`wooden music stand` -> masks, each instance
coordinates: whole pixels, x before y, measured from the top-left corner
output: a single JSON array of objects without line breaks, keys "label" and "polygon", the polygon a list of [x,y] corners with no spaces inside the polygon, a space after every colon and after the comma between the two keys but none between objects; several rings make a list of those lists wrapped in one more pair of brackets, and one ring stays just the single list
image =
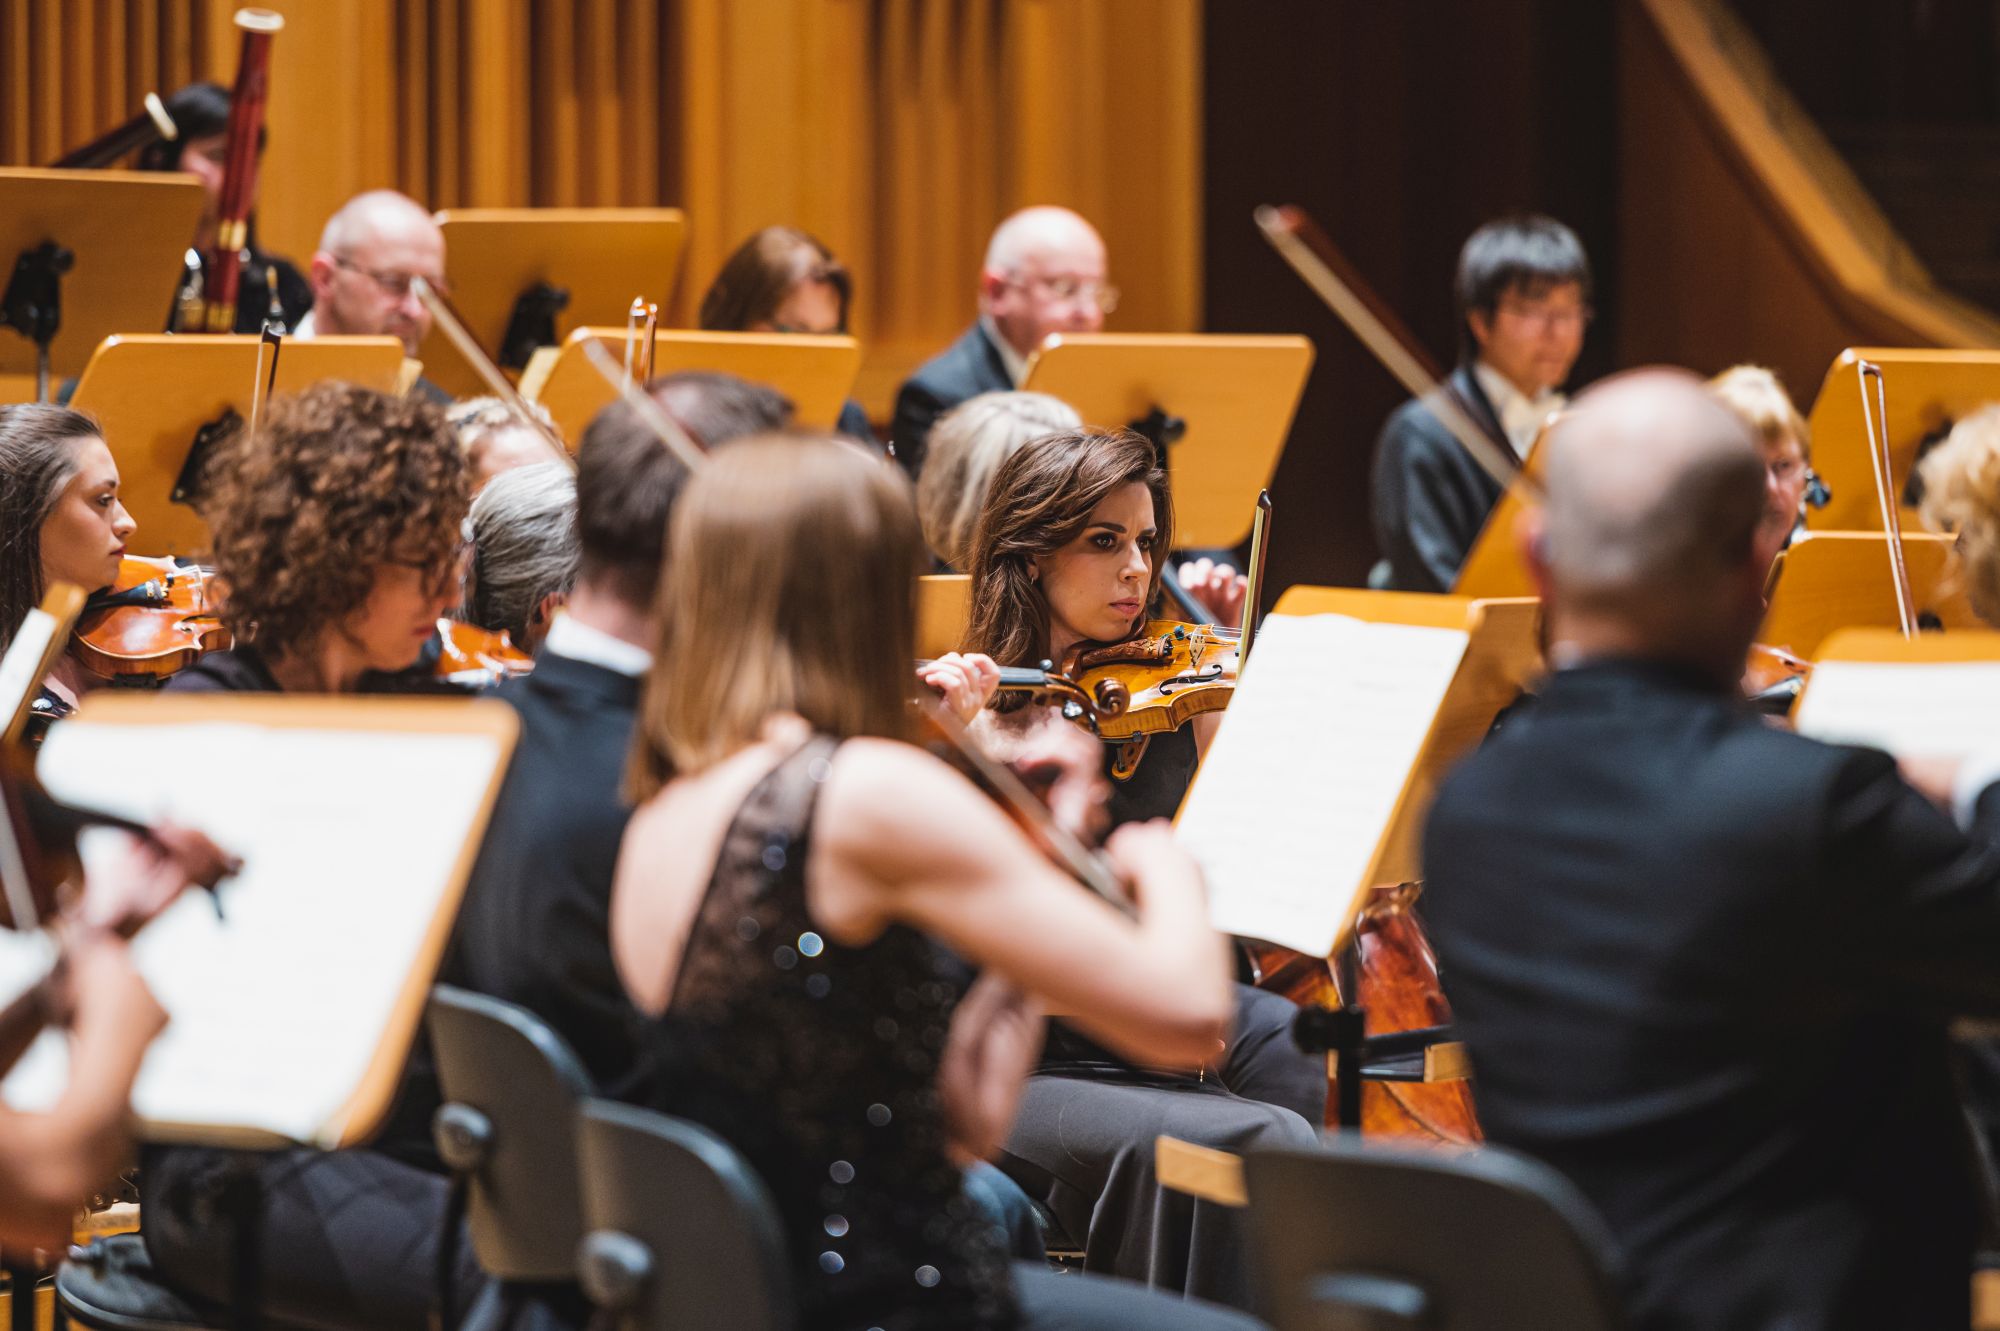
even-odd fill
[{"label": "wooden music stand", "polygon": [[[1249,535],[1258,494],[1271,484],[1316,352],[1306,337],[1156,334],[1060,334],[1049,337],[1029,361],[1021,388],[1053,395],[1072,406],[1089,426],[1112,428],[1149,422],[1168,425],[1167,456],[1174,506],[1177,548],[1233,548]],[[1176,442],[1172,436],[1172,421],[1185,428]]]},{"label": "wooden music stand", "polygon": [[33,702],[45,678],[66,649],[86,599],[83,590],[67,583],[57,583],[47,591],[40,606],[28,612],[0,659],[0,749],[11,749],[21,738],[32,711]]},{"label": "wooden music stand", "polygon": [[[1987,403],[2000,402],[2000,351],[1885,348],[1849,348],[1836,357],[1827,371],[1808,418],[1813,466],[1831,491],[1828,503],[1808,517],[1814,529],[1882,531],[1883,524],[1862,410],[1856,365],[1862,359],[1881,367],[1887,431],[1898,502],[1914,468],[1919,444]],[[1903,527],[1906,531],[1921,525],[1915,512],[1904,505]]]},{"label": "wooden music stand", "polygon": [[[1310,955],[1333,956],[1348,945],[1367,892],[1376,885],[1420,881],[1421,826],[1438,782],[1453,763],[1488,732],[1495,716],[1540,673],[1539,602],[1294,586],[1279,599],[1271,619],[1334,614],[1374,625],[1455,631],[1465,643],[1444,687],[1409,704],[1425,708],[1429,717],[1413,760],[1399,770],[1348,771],[1350,779],[1390,782],[1375,793],[1393,792],[1386,817],[1355,833],[1363,840],[1343,847],[1327,845],[1329,811],[1298,808],[1299,772],[1265,766],[1263,754],[1235,749],[1268,738],[1260,734],[1245,741],[1236,713],[1257,682],[1258,663],[1270,648],[1271,618],[1230,711],[1181,811],[1180,830],[1210,872],[1212,917],[1220,930],[1258,938],[1256,902],[1247,900],[1275,873],[1311,868],[1315,883],[1292,885],[1318,892],[1320,867],[1339,859],[1364,866],[1352,881],[1326,878],[1323,910],[1272,941]],[[1360,716],[1372,727],[1386,715],[1379,692],[1342,697],[1337,690],[1283,709],[1291,742],[1314,747],[1328,764],[1361,761],[1317,744]],[[1245,808],[1268,810],[1269,827],[1218,828],[1212,824]],[[1243,786],[1220,794],[1222,804],[1204,811],[1219,782]],[[1362,653],[1371,649],[1365,636],[1354,645]]]},{"label": "wooden music stand", "polygon": [[[523,296],[542,283],[568,294],[567,304],[553,316],[553,333],[558,342],[572,330],[587,325],[623,325],[633,298],[641,297],[665,307],[673,294],[684,249],[685,217],[677,208],[490,208],[446,210],[436,216],[446,241],[447,265],[454,301],[470,332],[496,361],[503,358],[510,319]],[[430,380],[456,397],[478,396],[489,390],[443,333],[433,328],[418,349]]]},{"label": "wooden music stand", "polygon": [[1481,598],[1535,597],[1539,594],[1522,552],[1519,531],[1521,514],[1534,500],[1534,488],[1541,474],[1541,444],[1561,418],[1560,413],[1546,422],[1531,443],[1521,472],[1529,481],[1517,477],[1503,492],[1471,546],[1452,589],[1454,595]]},{"label": "wooden music stand", "polygon": [[[135,695],[113,691],[95,693],[45,743],[38,770],[54,797],[149,821],[165,816],[201,828],[245,860],[244,871],[221,886],[226,918],[192,893],[147,927],[133,944],[140,969],[173,1021],[147,1055],[133,1102],[147,1137],[241,1146],[302,1142],[330,1149],[364,1142],[387,1115],[518,731],[513,709],[491,701],[243,695]],[[8,1099],[27,1108],[65,1080],[39,1046],[7,1082]],[[365,874],[351,872],[357,845],[376,853]]]},{"label": "wooden music stand", "polygon": [[917,612],[916,649],[921,659],[932,659],[963,648],[970,614],[970,577],[962,574],[924,575],[917,579]]},{"label": "wooden music stand", "polygon": [[[71,405],[97,419],[121,471],[121,497],[138,526],[130,542],[132,554],[193,556],[205,548],[209,530],[194,508],[173,498],[189,456],[204,429],[231,412],[248,417],[260,338],[242,335],[142,335],[105,338],[85,369]],[[278,361],[275,392],[294,393],[322,380],[340,380],[388,392],[395,389],[403,358],[402,342],[392,337],[326,337],[285,343]]]},{"label": "wooden music stand", "polygon": [[[654,376],[689,370],[720,371],[774,388],[794,402],[796,423],[809,428],[832,429],[860,369],[861,346],[853,336],[660,330],[655,337]],[[559,350],[547,347],[537,353],[521,380],[522,395],[548,409],[562,437],[574,451],[591,419],[616,396],[616,391],[591,364],[583,352],[584,343],[595,338],[621,364],[625,355],[625,329],[621,326],[575,328]]]},{"label": "wooden music stand", "polygon": [[[1838,629],[1865,627],[1894,628],[1898,623],[1895,592],[1891,583],[1885,534],[1878,532],[1812,532],[1796,540],[1779,558],[1771,574],[1768,608],[1758,641],[1817,661],[1822,643]],[[1952,538],[1907,530],[1901,539],[1918,616],[1934,616],[1941,627],[1954,631],[1984,627],[1968,601],[1952,556]]]},{"label": "wooden music stand", "polygon": [[[109,335],[164,328],[202,208],[203,191],[193,176],[187,174],[0,168],[0,290],[16,272],[17,258],[51,241],[70,252],[73,263],[60,278],[60,325],[49,347],[49,375],[61,379],[79,374],[97,346]],[[0,335],[0,374],[33,374],[40,354],[27,335]]]}]

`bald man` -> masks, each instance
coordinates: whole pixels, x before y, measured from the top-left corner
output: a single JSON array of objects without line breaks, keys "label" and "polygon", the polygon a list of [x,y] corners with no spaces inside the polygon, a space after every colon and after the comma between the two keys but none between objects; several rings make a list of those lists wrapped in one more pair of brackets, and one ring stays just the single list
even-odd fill
[{"label": "bald man", "polygon": [[419,276],[436,286],[445,280],[445,244],[443,234],[430,213],[415,201],[395,191],[379,190],[356,195],[328,220],[309,268],[314,304],[296,329],[296,336],[335,335],[393,335],[402,341],[408,355],[414,356],[431,323],[429,313],[411,289],[411,279]]},{"label": "bald man", "polygon": [[1069,209],[1039,205],[1016,212],[1001,223],[989,241],[979,281],[977,321],[947,349],[919,368],[898,393],[891,435],[898,458],[913,478],[921,471],[929,430],[938,416],[977,394],[1019,388],[1028,359],[1051,333],[1100,331],[1105,316],[1116,308],[1117,292],[1108,283],[1106,246],[1090,223]]},{"label": "bald man", "polygon": [[1584,395],[1548,443],[1547,502],[1524,536],[1544,601],[1553,673],[1538,703],[1467,759],[1440,790],[1425,833],[1426,912],[1490,1140],[1537,1156],[1569,1176],[1601,1211],[1625,1252],[1630,1307],[1636,1328],[1965,1328],[1976,1216],[1963,1120],[1946,1060],[1945,1019],[1958,1012],[2000,1013],[2000,810],[1988,799],[1969,836],[1902,780],[1886,753],[1819,743],[1770,726],[1743,705],[1735,686],[1762,608],[1759,589],[1782,525],[1768,522],[1767,476],[1750,430],[1689,375],[1655,370],[1617,378]]}]

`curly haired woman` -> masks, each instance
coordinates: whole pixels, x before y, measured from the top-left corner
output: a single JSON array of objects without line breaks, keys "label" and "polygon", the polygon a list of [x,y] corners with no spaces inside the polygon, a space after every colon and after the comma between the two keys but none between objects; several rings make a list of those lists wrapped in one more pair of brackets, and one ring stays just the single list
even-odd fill
[{"label": "curly haired woman", "polygon": [[441,617],[460,602],[465,548],[462,529],[469,505],[466,461],[442,414],[434,406],[346,384],[324,383],[274,405],[256,438],[241,440],[212,472],[205,515],[214,534],[213,562],[227,590],[221,614],[238,645],[208,656],[172,681],[173,690],[343,693],[395,689],[391,676],[419,662]]}]

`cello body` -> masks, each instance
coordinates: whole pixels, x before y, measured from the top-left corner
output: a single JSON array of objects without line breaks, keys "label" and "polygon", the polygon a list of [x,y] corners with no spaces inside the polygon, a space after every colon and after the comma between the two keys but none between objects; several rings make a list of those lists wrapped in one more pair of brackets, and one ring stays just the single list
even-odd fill
[{"label": "cello body", "polygon": [[[1358,918],[1352,943],[1357,993],[1343,994],[1339,967],[1330,959],[1309,956],[1270,944],[1246,944],[1259,971],[1258,986],[1282,994],[1302,1006],[1338,1007],[1349,1001],[1364,1008],[1366,1033],[1371,1036],[1449,1025],[1452,1016],[1439,979],[1436,958],[1414,906],[1421,889],[1416,883],[1373,888]],[[1469,1081],[1409,1082],[1369,1080],[1362,1086],[1362,1133],[1366,1136],[1435,1145],[1470,1145],[1482,1141]],[[1329,1066],[1328,1127],[1347,1126],[1337,1123],[1337,1096],[1331,1093],[1344,1071]]]}]

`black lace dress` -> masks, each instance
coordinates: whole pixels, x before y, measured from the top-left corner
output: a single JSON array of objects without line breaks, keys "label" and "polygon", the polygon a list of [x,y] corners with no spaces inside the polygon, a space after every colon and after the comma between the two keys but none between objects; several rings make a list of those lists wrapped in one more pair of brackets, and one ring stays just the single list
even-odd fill
[{"label": "black lace dress", "polygon": [[946,1128],[936,1085],[939,1061],[960,987],[951,962],[922,935],[895,925],[866,947],[848,949],[823,938],[806,909],[804,877],[813,812],[837,742],[818,737],[778,764],[751,792],[728,831],[681,962],[667,1011],[653,1026],[650,1052],[657,1070],[658,1108],[711,1127],[741,1150],[772,1191],[786,1232],[803,1331],[1008,1327],[1015,1324],[1009,1261],[995,1233],[963,1191],[961,1172],[946,1153]]}]

